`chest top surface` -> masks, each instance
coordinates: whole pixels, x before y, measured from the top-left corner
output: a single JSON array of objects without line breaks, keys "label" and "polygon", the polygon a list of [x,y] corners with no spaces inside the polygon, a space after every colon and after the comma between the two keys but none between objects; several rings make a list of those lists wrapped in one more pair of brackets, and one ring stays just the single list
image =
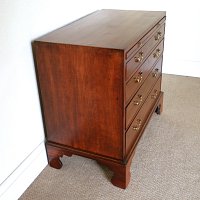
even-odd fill
[{"label": "chest top surface", "polygon": [[45,42],[66,44],[88,46],[105,48],[118,49],[123,50],[128,48],[135,43],[136,43],[139,38],[144,35],[153,27],[163,18],[165,17],[165,11],[140,11],[118,10],[98,10],[65,26],[60,28],[45,35],[36,40]]}]

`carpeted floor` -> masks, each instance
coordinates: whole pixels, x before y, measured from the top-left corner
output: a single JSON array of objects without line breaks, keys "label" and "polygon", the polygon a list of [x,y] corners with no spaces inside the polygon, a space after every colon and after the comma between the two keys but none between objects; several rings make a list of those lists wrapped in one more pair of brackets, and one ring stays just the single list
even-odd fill
[{"label": "carpeted floor", "polygon": [[132,177],[129,185],[127,189],[123,190],[113,186],[109,181],[112,174],[109,170],[98,165],[95,161],[76,156],[62,158],[63,168],[59,170],[54,169],[47,166],[38,177],[19,199],[22,200],[200,200],[200,78],[195,78],[170,75],[163,75],[163,91],[165,92],[164,101],[164,110],[161,116],[154,114],[137,148],[135,156],[132,161],[131,170]]}]

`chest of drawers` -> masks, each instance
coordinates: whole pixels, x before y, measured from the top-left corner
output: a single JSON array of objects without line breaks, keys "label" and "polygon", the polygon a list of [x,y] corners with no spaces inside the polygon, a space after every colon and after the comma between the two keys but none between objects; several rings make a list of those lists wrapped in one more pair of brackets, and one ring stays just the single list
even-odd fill
[{"label": "chest of drawers", "polygon": [[130,180],[130,167],[135,148],[153,112],[160,114],[162,110],[163,93],[161,90],[163,44],[165,24],[165,12],[141,11],[101,10],[95,12],[37,39],[33,43],[33,49],[42,111],[45,130],[47,155],[48,157],[49,165],[55,168],[61,168],[62,164],[59,158],[65,155],[70,156],[74,154],[94,159],[99,163],[106,165],[115,173],[111,181],[115,186],[126,188]]}]

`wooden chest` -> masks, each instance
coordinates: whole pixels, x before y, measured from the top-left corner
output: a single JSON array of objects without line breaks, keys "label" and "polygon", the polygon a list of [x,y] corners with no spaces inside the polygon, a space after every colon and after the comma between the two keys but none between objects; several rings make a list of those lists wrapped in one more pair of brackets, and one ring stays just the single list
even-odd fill
[{"label": "wooden chest", "polygon": [[46,146],[49,164],[55,168],[61,168],[62,164],[59,158],[64,155],[70,156],[74,154],[94,159],[110,168],[114,173],[112,180],[113,185],[123,188],[126,188],[130,180],[130,167],[135,148],[153,112],[160,114],[162,110],[163,92],[161,92],[162,62],[162,55],[164,46],[165,12],[110,10],[99,10],[50,33],[38,39],[33,42],[33,49],[39,90],[46,137]]}]

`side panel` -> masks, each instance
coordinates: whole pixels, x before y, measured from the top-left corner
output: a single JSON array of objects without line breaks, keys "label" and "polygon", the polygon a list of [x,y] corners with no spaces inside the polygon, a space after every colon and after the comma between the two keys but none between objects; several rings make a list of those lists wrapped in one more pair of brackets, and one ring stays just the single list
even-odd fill
[{"label": "side panel", "polygon": [[123,53],[122,51],[88,47],[57,44],[51,44],[39,42],[35,42],[34,47],[36,62],[36,66],[41,93],[41,97],[46,127],[47,141],[53,142],[77,149],[117,159],[122,159],[123,117],[123,76],[122,72],[123,68]]}]

